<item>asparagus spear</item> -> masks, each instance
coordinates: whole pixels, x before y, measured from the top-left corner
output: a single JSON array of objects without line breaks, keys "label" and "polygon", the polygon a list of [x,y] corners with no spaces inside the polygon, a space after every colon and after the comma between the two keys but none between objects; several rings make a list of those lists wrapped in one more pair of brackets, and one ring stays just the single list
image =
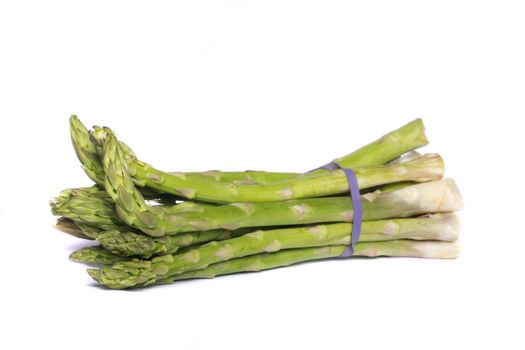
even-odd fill
[{"label": "asparagus spear", "polygon": [[[199,278],[212,278],[221,275],[243,272],[251,272],[265,270],[306,261],[330,258],[340,256],[345,246],[341,245],[329,245],[329,246],[289,249],[271,253],[262,253],[224,261],[210,265],[202,269],[190,271],[158,280],[153,284],[166,284],[181,280]],[[357,243],[354,256],[365,256],[369,257],[388,256],[392,257],[396,256],[447,259],[456,257],[459,251],[457,243],[453,242],[431,241],[416,241],[404,239],[402,240],[384,241],[362,242]],[[125,261],[130,259],[110,252],[99,246],[80,248],[69,256],[71,260],[81,263],[99,265],[112,265],[118,262]]]},{"label": "asparagus spear", "polygon": [[98,156],[97,150],[90,138],[87,128],[79,121],[77,117],[73,115],[70,119],[70,130],[71,140],[76,154],[87,176],[97,184],[104,187],[105,175],[103,167]]},{"label": "asparagus spear", "polygon": [[[344,193],[349,189],[345,174],[341,169],[315,176],[304,176],[284,181],[260,185],[251,185],[227,183],[190,179],[184,174],[175,175],[157,170],[143,163],[138,167],[139,160],[128,164],[128,171],[138,184],[145,183],[148,187],[161,192],[165,192],[191,199],[201,200],[209,202],[225,203],[241,201],[260,202],[267,202],[316,197]],[[357,168],[356,173],[361,189],[399,181],[414,181],[419,182],[442,178],[443,172],[443,163],[440,157],[436,155],[428,155],[419,159],[396,165]],[[120,150],[121,158],[126,154]],[[107,141],[108,136],[102,138]]]},{"label": "asparagus spear", "polygon": [[[273,252],[285,249],[290,249],[349,243],[351,236],[351,225],[342,222],[341,224],[328,224],[306,227],[297,227],[264,231],[260,230],[249,233],[239,237],[218,242],[214,241],[191,250],[183,254],[166,255],[145,261],[129,261],[116,264],[110,267],[105,267],[99,272],[91,271],[91,275],[99,282],[111,288],[128,288],[138,285],[145,286],[153,283],[157,280],[192,270],[205,268],[207,265],[226,260],[266,252]],[[408,231],[412,225],[403,225],[390,225],[394,232]],[[378,223],[375,234],[384,237],[385,226]],[[444,231],[454,231],[453,227]],[[446,201],[451,201],[446,197],[442,197]],[[411,199],[418,201],[417,196]],[[400,231],[394,230],[394,226]]]},{"label": "asparagus spear", "polygon": [[[116,213],[114,203],[105,190],[95,186],[87,188],[81,188],[67,189],[61,192],[59,196],[51,201],[51,207],[54,215],[63,215],[56,223],[55,228],[63,232],[68,233],[76,237],[88,239],[96,239],[98,234],[103,231],[102,227],[107,231],[114,231],[121,230],[129,232],[134,230],[130,227],[124,227],[124,223],[119,219]],[[390,192],[414,184],[407,182],[403,182],[382,186],[377,191],[386,192]],[[111,222],[119,223],[112,226]],[[170,198],[167,202],[171,202]]]},{"label": "asparagus spear", "polygon": [[[118,216],[115,210],[115,204],[105,190],[95,186],[87,188],[76,188],[63,190],[58,197],[54,198],[50,203],[53,214],[64,216],[58,220],[55,227],[64,232],[72,234],[82,238],[95,239],[100,231],[111,231],[119,230],[126,231],[133,231],[133,228],[126,226]],[[406,187],[412,183],[405,183],[392,184],[392,186],[386,185],[380,188],[380,192],[391,191],[400,188]],[[191,206],[194,211],[200,210],[196,206],[190,203],[181,205],[179,208],[186,206]],[[71,229],[75,232],[66,232]],[[65,221],[66,218],[72,221]]]},{"label": "asparagus spear", "polygon": [[[181,234],[156,238],[129,232],[109,231],[100,234],[97,239],[107,250],[122,256],[131,256],[143,258],[149,258],[155,255],[174,254],[181,247],[216,240],[225,240],[254,231],[250,229],[236,231],[216,230]],[[459,233],[459,221],[454,214],[433,214],[417,218],[365,221],[362,225],[360,242],[406,239],[423,240],[436,240],[451,241],[456,240]],[[347,232],[351,232],[352,224],[339,224],[346,225]]]},{"label": "asparagus spear", "polygon": [[114,203],[110,196],[104,191],[96,186],[82,188],[66,189],[50,202],[51,209],[53,214],[63,216],[76,222],[94,226],[106,230],[112,230],[118,228],[124,228],[124,223],[117,215],[114,208]]},{"label": "asparagus spear", "polygon": [[[303,262],[337,257],[341,255],[345,247],[340,245],[319,247],[290,249],[272,253],[263,253],[229,260],[213,264],[203,269],[186,272],[158,280],[153,284],[169,284],[181,280],[201,278],[213,278],[217,276],[242,272],[254,272],[281,267]],[[379,257],[377,256],[402,257],[438,258],[443,259],[456,258],[459,251],[457,243],[453,242],[427,241],[396,240],[394,241],[386,241],[359,243],[356,244],[353,256]],[[98,270],[90,272],[95,276],[99,274]]]},{"label": "asparagus spear", "polygon": [[76,262],[91,264],[104,265],[108,265],[113,264],[117,262],[129,260],[129,258],[123,257],[116,254],[112,253],[101,247],[97,246],[91,246],[89,247],[85,247],[75,251],[69,256],[70,259]]},{"label": "asparagus spear", "polygon": [[[201,278],[213,278],[217,276],[242,272],[253,272],[271,269],[308,261],[339,257],[346,246],[340,245],[328,245],[330,246],[290,249],[284,250],[272,253],[262,253],[215,263],[204,268],[183,273],[157,280],[153,285],[168,284],[181,280]],[[426,241],[395,240],[393,241],[361,242],[356,244],[354,256],[378,257],[382,256],[397,257],[409,257],[451,259],[457,257],[459,250],[457,242]],[[72,253],[69,259],[82,263],[100,265],[111,265],[127,259],[99,247],[86,247]],[[98,275],[100,270],[89,270],[90,274]]]},{"label": "asparagus spear", "polygon": [[[100,269],[88,269],[88,274],[98,282],[112,289],[120,289],[140,287],[159,284],[167,284],[179,280],[194,278],[212,278],[218,275],[252,271],[259,271],[306,261],[337,257],[341,255],[346,246],[334,244],[322,247],[314,247],[290,249],[274,252],[261,253],[220,262],[209,265],[202,265],[195,269],[176,274],[167,274],[163,276],[159,273],[156,279],[145,280],[143,272],[137,268],[134,276],[122,270],[123,265],[129,265],[134,264],[142,269],[151,262],[138,261],[124,262],[116,262],[110,267],[104,267]],[[365,256],[369,257],[388,256],[449,259],[457,257],[459,250],[457,242],[428,241],[394,240],[395,241],[362,242],[356,243],[354,256]],[[164,271],[172,256],[158,257],[158,260],[164,259],[164,264],[156,266],[157,272]]]},{"label": "asparagus spear", "polygon": [[[129,167],[137,184],[146,185],[158,191],[170,193],[187,198],[220,202],[229,202],[242,200],[251,201],[276,200],[282,200],[278,194],[271,195],[266,199],[260,196],[260,190],[254,189],[242,183],[223,183],[210,180],[209,176],[198,176],[194,174],[172,173],[165,173],[157,170],[142,162],[136,160],[130,162]],[[382,164],[410,150],[427,144],[423,125],[421,120],[416,120],[401,128],[386,135],[381,139],[370,144],[347,156],[337,159],[342,166],[349,167],[357,167]],[[71,135],[76,149],[82,149],[83,142],[74,143],[79,130],[88,131],[74,115],[71,119],[72,129],[78,132]],[[90,168],[88,175],[98,181],[101,176],[99,165]],[[105,140],[108,130],[94,134],[94,138],[101,144]],[[127,146],[120,144],[126,149],[123,154],[127,156],[127,160],[134,159],[134,156]],[[94,157],[93,151],[97,149],[92,145],[91,149],[83,151],[92,155],[88,160],[92,161]],[[327,171],[319,170],[305,176],[299,176],[299,178],[310,177]],[[81,141],[88,137],[85,132],[80,139]],[[238,189],[239,193],[232,193],[232,188]],[[271,190],[263,187],[263,193]],[[89,169],[90,163],[83,165]],[[93,172],[97,172],[97,177],[93,177]],[[78,157],[81,161],[85,158]],[[84,154],[78,150],[77,153]]]},{"label": "asparagus spear", "polygon": [[[355,168],[376,165],[381,165],[393,160],[405,153],[426,145],[428,142],[424,133],[424,126],[421,119],[417,119],[400,128],[389,133],[377,140],[349,154],[333,160],[344,167]],[[257,179],[249,183],[267,184],[272,182],[288,180],[298,177],[304,177],[305,174],[290,174],[291,176],[287,178],[281,173],[257,172],[250,172],[250,180]],[[244,173],[221,173],[216,171],[212,172],[215,177],[226,182],[233,182],[236,180],[244,180],[240,179],[236,178]],[[145,182],[146,185],[158,190],[158,183],[148,181],[148,176],[144,177],[137,174],[137,178]],[[137,161],[137,169],[145,170],[145,175],[151,166],[145,163]],[[323,169],[317,170],[306,174],[306,176],[310,176],[318,175],[327,171]],[[99,144],[103,141],[108,130],[97,135],[95,139],[99,138]],[[180,176],[181,173],[177,173],[173,176]],[[128,146],[125,150],[130,150]],[[187,173],[182,174],[187,177]],[[199,180],[196,176],[194,180]],[[167,193],[173,193],[168,190]]]},{"label": "asparagus spear", "polygon": [[191,232],[183,233],[178,235],[161,237],[152,237],[142,234],[128,231],[124,232],[118,231],[107,231],[100,233],[97,237],[97,241],[99,241],[104,248],[113,253],[122,256],[132,256],[144,258],[148,258],[156,255],[173,254],[183,247],[211,241],[219,241],[237,237],[253,230],[247,228],[233,231],[219,229],[200,232]]}]

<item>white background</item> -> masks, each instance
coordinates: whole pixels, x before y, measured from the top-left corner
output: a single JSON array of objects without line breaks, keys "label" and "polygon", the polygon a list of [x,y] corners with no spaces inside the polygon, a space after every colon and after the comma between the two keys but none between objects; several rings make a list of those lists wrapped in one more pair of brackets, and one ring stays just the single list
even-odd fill
[{"label": "white background", "polygon": [[[524,232],[523,121],[525,114],[525,13],[522,1],[246,1],[226,0],[222,1],[148,2],[1,1],[0,6],[0,179],[2,186],[0,205],[0,349],[246,349],[401,348],[405,349],[484,348],[523,349],[524,300],[523,273]],[[441,153],[447,162],[447,175],[457,180],[465,200],[460,258],[452,261],[405,259],[360,259],[314,263],[260,273],[178,283],[170,286],[130,292],[111,291],[96,287],[80,265],[68,261],[67,254],[84,243],[54,230],[47,202],[63,188],[89,185],[69,143],[68,116],[77,113],[85,123],[109,125],[145,160],[165,170],[250,169],[305,171],[344,154],[419,116],[424,119],[431,144],[425,150]]]}]

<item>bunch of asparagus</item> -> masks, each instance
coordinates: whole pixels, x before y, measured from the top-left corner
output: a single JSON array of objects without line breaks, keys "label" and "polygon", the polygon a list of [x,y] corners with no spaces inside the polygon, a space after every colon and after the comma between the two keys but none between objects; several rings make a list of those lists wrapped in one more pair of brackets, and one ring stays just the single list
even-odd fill
[{"label": "bunch of asparagus", "polygon": [[[118,140],[111,128],[95,126],[89,131],[75,115],[70,118],[71,139],[76,153],[87,176],[95,183],[92,187],[67,189],[50,202],[53,215],[60,216],[55,228],[77,237],[98,242],[71,253],[71,260],[97,266],[88,270],[89,275],[104,286],[120,289],[170,283],[190,278],[212,278],[219,275],[264,270],[306,261],[339,257],[351,241],[354,213],[345,172],[341,169],[330,171],[322,169],[300,174],[256,171],[234,172],[164,172],[138,159],[129,146]],[[438,154],[419,154],[414,150],[428,144],[422,120],[418,119],[335,161],[341,166],[354,169],[361,193],[363,220],[359,242],[355,245],[354,256],[394,256],[436,258],[455,258],[458,253],[459,222],[454,212],[462,208],[462,200],[453,179],[444,179],[444,162]]]}]

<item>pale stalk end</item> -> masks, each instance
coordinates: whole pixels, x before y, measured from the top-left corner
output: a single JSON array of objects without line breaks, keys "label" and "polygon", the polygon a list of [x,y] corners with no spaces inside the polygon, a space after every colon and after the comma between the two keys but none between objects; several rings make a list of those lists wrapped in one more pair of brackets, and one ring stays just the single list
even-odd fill
[{"label": "pale stalk end", "polygon": [[453,179],[445,179],[441,180],[428,182],[418,184],[400,189],[391,193],[391,194],[399,197],[403,202],[417,204],[418,207],[425,208],[432,208],[432,212],[451,212],[459,210],[463,208],[463,202],[458,187]]},{"label": "pale stalk end", "polygon": [[456,242],[438,242],[424,241],[420,241],[415,244],[413,248],[417,250],[422,258],[441,259],[453,259],[458,257],[459,253],[459,244]]}]

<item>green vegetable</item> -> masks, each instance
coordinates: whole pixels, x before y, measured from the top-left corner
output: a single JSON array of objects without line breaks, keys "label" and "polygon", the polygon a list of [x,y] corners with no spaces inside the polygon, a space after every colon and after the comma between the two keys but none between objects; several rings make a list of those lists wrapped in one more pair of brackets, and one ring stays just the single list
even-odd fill
[{"label": "green vegetable", "polygon": [[62,216],[72,220],[78,223],[95,226],[104,230],[111,230],[117,228],[123,228],[125,224],[117,215],[114,208],[115,204],[111,198],[105,191],[101,191],[96,185],[91,187],[68,189],[61,192],[58,197],[54,198],[50,203],[51,208],[53,215]]},{"label": "green vegetable", "polygon": [[[173,254],[181,247],[216,240],[224,240],[242,235],[254,231],[250,229],[242,229],[236,231],[216,230],[188,233],[157,238],[130,232],[108,231],[100,234],[97,239],[107,250],[119,255],[146,258],[156,255]],[[363,222],[361,232],[360,241],[381,241],[401,239],[430,240],[436,240],[451,241],[456,240],[459,233],[459,222],[454,214],[435,214],[419,218],[397,219],[370,221]],[[347,232],[351,232],[352,224],[337,224],[345,225]]]},{"label": "green vegetable", "polygon": [[[343,170],[337,170],[316,175],[301,176],[288,180],[262,184],[249,184],[227,183],[211,181],[194,180],[183,174],[176,174],[163,172],[143,163],[137,161],[128,165],[127,169],[132,178],[136,180],[136,184],[144,184],[157,191],[171,193],[185,198],[210,202],[223,203],[241,202],[245,201],[254,202],[270,202],[304,198],[311,198],[344,193],[348,191],[348,184]],[[428,155],[410,162],[388,166],[373,166],[354,167],[360,185],[362,189],[399,181],[414,181],[419,182],[442,178],[444,168],[441,158],[436,155]],[[121,158],[126,154],[121,152]]]},{"label": "green vegetable", "polygon": [[[166,255],[149,260],[140,260],[126,261],[102,268],[98,273],[91,270],[90,274],[99,282],[111,288],[119,289],[137,286],[147,286],[161,279],[185,272],[204,268],[211,264],[230,259],[267,252],[274,252],[287,249],[349,244],[351,235],[351,225],[344,223],[340,224],[331,224],[270,230],[266,231],[258,230],[239,237],[218,242],[214,241],[191,250],[182,254]],[[416,236],[422,238],[428,237],[432,239],[447,234],[451,236],[447,239],[454,239],[457,228],[451,223],[444,223],[443,232],[430,229],[423,233],[414,233],[423,227],[425,222],[431,222],[431,220],[418,219],[422,221],[404,222],[393,222],[369,223],[373,237],[385,237],[385,231],[393,236],[397,234],[399,238]]]},{"label": "green vegetable", "polygon": [[110,252],[105,249],[101,247],[95,246],[88,246],[75,251],[69,256],[70,259],[76,262],[101,265],[113,264],[117,262],[129,260],[128,258],[120,256]]},{"label": "green vegetable", "polygon": [[250,229],[243,229],[232,231],[219,229],[210,231],[196,232],[188,232],[173,236],[157,237],[152,237],[142,234],[133,232],[109,231],[98,234],[97,239],[103,247],[112,252],[121,256],[132,256],[146,258],[156,255],[172,254],[176,252],[181,248],[196,244],[212,241],[218,241],[236,237],[251,231]]},{"label": "green vegetable", "polygon": [[[159,192],[165,192],[186,198],[221,203],[243,201],[270,201],[309,197],[308,192],[308,182],[300,181],[326,172],[326,170],[319,170],[303,176],[295,176],[291,179],[278,181],[284,183],[276,188],[270,181],[261,180],[262,183],[254,184],[250,181],[245,182],[245,175],[236,182],[231,173],[227,183],[216,181],[210,181],[211,176],[200,176],[196,174],[170,173],[160,171],[136,159],[132,151],[126,145],[121,143],[123,157],[128,163],[129,170],[137,185],[145,185]],[[383,164],[410,150],[426,145],[428,142],[425,136],[422,121],[418,119],[345,157],[336,159],[342,166],[355,168]],[[70,122],[76,133],[72,133],[72,139],[76,149],[81,149],[77,153],[91,155],[87,157],[78,157],[82,161],[88,157],[89,163],[82,163],[89,176],[99,184],[103,171],[98,164],[92,164],[97,154],[97,148],[93,144],[89,147],[84,147],[84,140],[90,136],[87,130],[81,123],[76,116],[72,116]],[[106,139],[110,129],[98,128],[92,137],[98,144],[99,150]],[[324,191],[315,195],[319,196],[344,192],[345,185],[344,181],[340,181],[339,186],[329,187]],[[290,186],[297,194],[286,191]],[[78,130],[85,131],[80,138]],[[339,177],[344,180],[344,174],[339,173]],[[260,179],[266,174],[257,174]],[[218,176],[218,172],[213,172],[213,176]],[[80,141],[76,142],[77,137]]]},{"label": "green vegetable", "polygon": [[[342,169],[331,171],[320,169],[303,174],[256,171],[234,172],[209,171],[201,172],[165,172],[139,160],[129,146],[118,140],[109,128],[96,126],[89,130],[73,115],[70,119],[70,132],[73,146],[85,172],[97,185],[90,187],[63,190],[50,204],[53,214],[60,216],[55,226],[59,230],[79,238],[95,240],[101,245],[81,248],[69,255],[72,260],[102,266],[87,271],[96,281],[110,288],[123,289],[170,283],[189,278],[211,278],[219,275],[269,269],[305,261],[339,257],[351,240],[354,217],[352,202],[348,195],[348,181]],[[356,174],[363,208],[361,235],[354,252],[355,256],[401,256],[439,258],[455,258],[458,252],[459,221],[453,212],[462,208],[462,200],[453,179],[444,179],[444,162],[438,154],[420,154],[412,150],[427,144],[422,121],[418,119],[335,161],[344,167],[352,168]]]},{"label": "green vegetable", "polygon": [[[289,249],[273,253],[263,253],[229,260],[213,264],[203,269],[186,272],[157,280],[154,284],[169,284],[181,280],[201,278],[213,278],[217,276],[242,272],[253,272],[291,265],[296,263],[337,257],[341,255],[346,246],[340,245],[320,247]],[[353,256],[376,257],[380,256],[397,257],[409,257],[430,258],[449,259],[457,257],[459,248],[456,242],[425,241],[399,240],[390,241],[357,243]],[[100,270],[88,270],[95,279],[100,274]]]},{"label": "green vegetable", "polygon": [[[163,277],[159,274],[156,279],[145,279],[143,269],[147,266],[151,269],[153,264],[149,261],[115,262],[113,267],[105,267],[101,269],[88,269],[89,275],[97,281],[110,288],[119,289],[171,283],[180,280],[196,278],[214,278],[215,276],[240,272],[259,271],[306,261],[337,257],[341,255],[345,247],[344,245],[327,245],[329,246],[290,249],[269,253],[262,253],[233,259],[206,266],[202,266],[198,269],[188,271]],[[376,257],[380,256],[401,257],[412,257],[442,259],[451,259],[457,257],[459,248],[456,242],[429,241],[399,240],[392,241],[364,242],[356,244],[354,256]],[[168,264],[172,263],[173,256],[157,257],[156,267],[157,271],[162,271]],[[137,268],[134,272],[138,275],[132,276],[122,270],[124,265],[134,264]],[[164,263],[160,264],[161,259]]]}]

